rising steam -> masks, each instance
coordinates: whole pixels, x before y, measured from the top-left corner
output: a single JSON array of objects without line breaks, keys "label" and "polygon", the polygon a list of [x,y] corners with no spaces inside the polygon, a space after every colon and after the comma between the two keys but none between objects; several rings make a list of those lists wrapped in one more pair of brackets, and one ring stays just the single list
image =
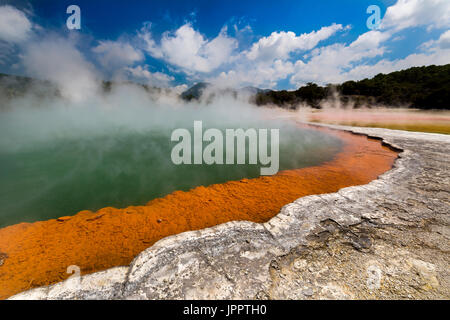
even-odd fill
[{"label": "rising steam", "polygon": [[178,128],[192,129],[195,120],[201,120],[206,128],[280,128],[280,170],[308,166],[328,160],[338,151],[339,144],[335,138],[308,130],[300,130],[294,125],[278,119],[282,113],[279,109],[258,107],[248,102],[248,95],[237,96],[224,92],[199,101],[187,103],[180,99],[177,90],[147,88],[139,84],[116,82],[108,87],[100,80],[102,76],[93,65],[87,62],[71,41],[55,38],[29,45],[23,56],[23,63],[28,73],[40,79],[50,80],[52,90],[43,93],[42,85],[30,85],[17,97],[5,101],[0,109],[0,168],[2,179],[0,186],[0,226],[18,222],[40,220],[73,214],[84,209],[96,210],[106,206],[122,207],[134,204],[143,204],[156,197],[163,196],[176,190],[188,190],[196,186],[259,176],[259,165],[175,166],[171,160],[171,132]]}]

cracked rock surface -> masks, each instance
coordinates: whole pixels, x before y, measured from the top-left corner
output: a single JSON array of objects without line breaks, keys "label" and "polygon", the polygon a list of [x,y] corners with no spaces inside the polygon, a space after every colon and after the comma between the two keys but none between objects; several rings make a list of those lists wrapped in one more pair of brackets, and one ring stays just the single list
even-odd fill
[{"label": "cracked rock surface", "polygon": [[15,295],[10,299],[450,299],[450,135],[419,133],[376,128],[362,128],[326,125],[325,126],[381,138],[383,142],[402,150],[392,169],[367,185],[343,188],[338,193],[307,196],[285,206],[280,213],[265,224],[246,222],[231,222],[206,229],[178,234],[161,240],[137,256],[129,266],[114,268],[80,277],[74,276],[63,282],[51,286],[35,289]]}]

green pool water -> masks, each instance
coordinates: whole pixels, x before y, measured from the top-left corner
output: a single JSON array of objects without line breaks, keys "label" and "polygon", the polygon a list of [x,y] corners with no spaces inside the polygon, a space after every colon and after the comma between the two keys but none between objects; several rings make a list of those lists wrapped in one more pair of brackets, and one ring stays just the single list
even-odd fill
[{"label": "green pool water", "polygon": [[[0,227],[22,222],[30,222],[74,214],[81,210],[97,210],[105,206],[122,207],[133,205],[142,205],[155,198],[164,196],[176,190],[188,190],[195,187],[259,176],[261,164],[253,165],[176,165],[171,162],[171,150],[176,143],[170,140],[171,133],[176,125],[157,128],[141,125],[136,130],[127,125],[105,125],[93,132],[85,128],[71,127],[62,130],[60,126],[48,133],[44,127],[33,128],[29,122],[19,121],[20,117],[3,117],[0,121]],[[280,130],[280,170],[305,167],[319,164],[332,159],[342,146],[340,140],[325,133],[284,123]],[[192,130],[192,122],[187,118],[184,127]],[[205,120],[205,130],[209,127]],[[253,123],[266,128],[259,123]]]}]

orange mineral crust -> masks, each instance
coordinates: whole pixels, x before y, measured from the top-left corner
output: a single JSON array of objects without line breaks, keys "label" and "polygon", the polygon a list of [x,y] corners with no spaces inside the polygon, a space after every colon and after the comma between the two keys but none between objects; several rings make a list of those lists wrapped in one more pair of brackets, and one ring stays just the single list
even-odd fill
[{"label": "orange mineral crust", "polygon": [[0,257],[5,257],[0,268],[0,298],[4,299],[19,292],[35,287],[52,284],[64,280],[70,275],[66,273],[68,265],[79,265],[82,275],[117,266],[129,264],[135,256],[162,238],[185,231],[205,228],[234,220],[248,220],[259,223],[267,221],[278,213],[283,206],[303,196],[314,194],[335,192],[344,187],[365,184],[391,168],[398,154],[383,145],[377,140],[344,132],[329,131],[344,141],[344,148],[333,160],[318,166],[280,172],[275,176],[246,179],[203,187],[198,187],[186,192],[178,191],[161,198],[153,200],[142,206],[133,206],[123,209],[107,207],[96,212],[82,211],[73,216],[33,223],[23,223],[0,229]]}]

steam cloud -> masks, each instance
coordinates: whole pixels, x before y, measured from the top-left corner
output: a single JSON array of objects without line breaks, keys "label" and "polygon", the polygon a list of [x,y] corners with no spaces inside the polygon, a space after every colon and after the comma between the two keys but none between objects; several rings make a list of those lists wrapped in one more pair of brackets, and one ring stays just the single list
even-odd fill
[{"label": "steam cloud", "polygon": [[45,41],[29,43],[24,51],[23,64],[29,74],[41,79],[51,80],[50,88],[56,86],[58,94],[42,87],[42,83],[25,88],[23,93],[2,103],[0,110],[0,174],[5,178],[0,185],[0,207],[4,209],[0,214],[0,226],[25,221],[41,220],[75,213],[84,209],[94,210],[107,206],[121,207],[133,204],[142,204],[156,197],[165,195],[176,190],[186,190],[199,185],[205,185],[259,175],[260,164],[251,167],[237,166],[232,169],[225,165],[207,169],[193,166],[175,166],[171,160],[171,148],[176,144],[170,141],[172,131],[180,127],[192,130],[194,121],[201,120],[206,128],[230,129],[245,128],[280,128],[280,170],[305,166],[328,160],[337,150],[336,139],[308,131],[300,131],[292,124],[286,123],[282,118],[286,114],[279,109],[258,107],[248,102],[248,94],[235,96],[226,91],[210,92],[202,100],[188,103],[180,99],[177,89],[154,89],[131,83],[115,82],[108,88],[101,80],[102,74],[86,60],[77,48],[75,41],[49,37]]}]

